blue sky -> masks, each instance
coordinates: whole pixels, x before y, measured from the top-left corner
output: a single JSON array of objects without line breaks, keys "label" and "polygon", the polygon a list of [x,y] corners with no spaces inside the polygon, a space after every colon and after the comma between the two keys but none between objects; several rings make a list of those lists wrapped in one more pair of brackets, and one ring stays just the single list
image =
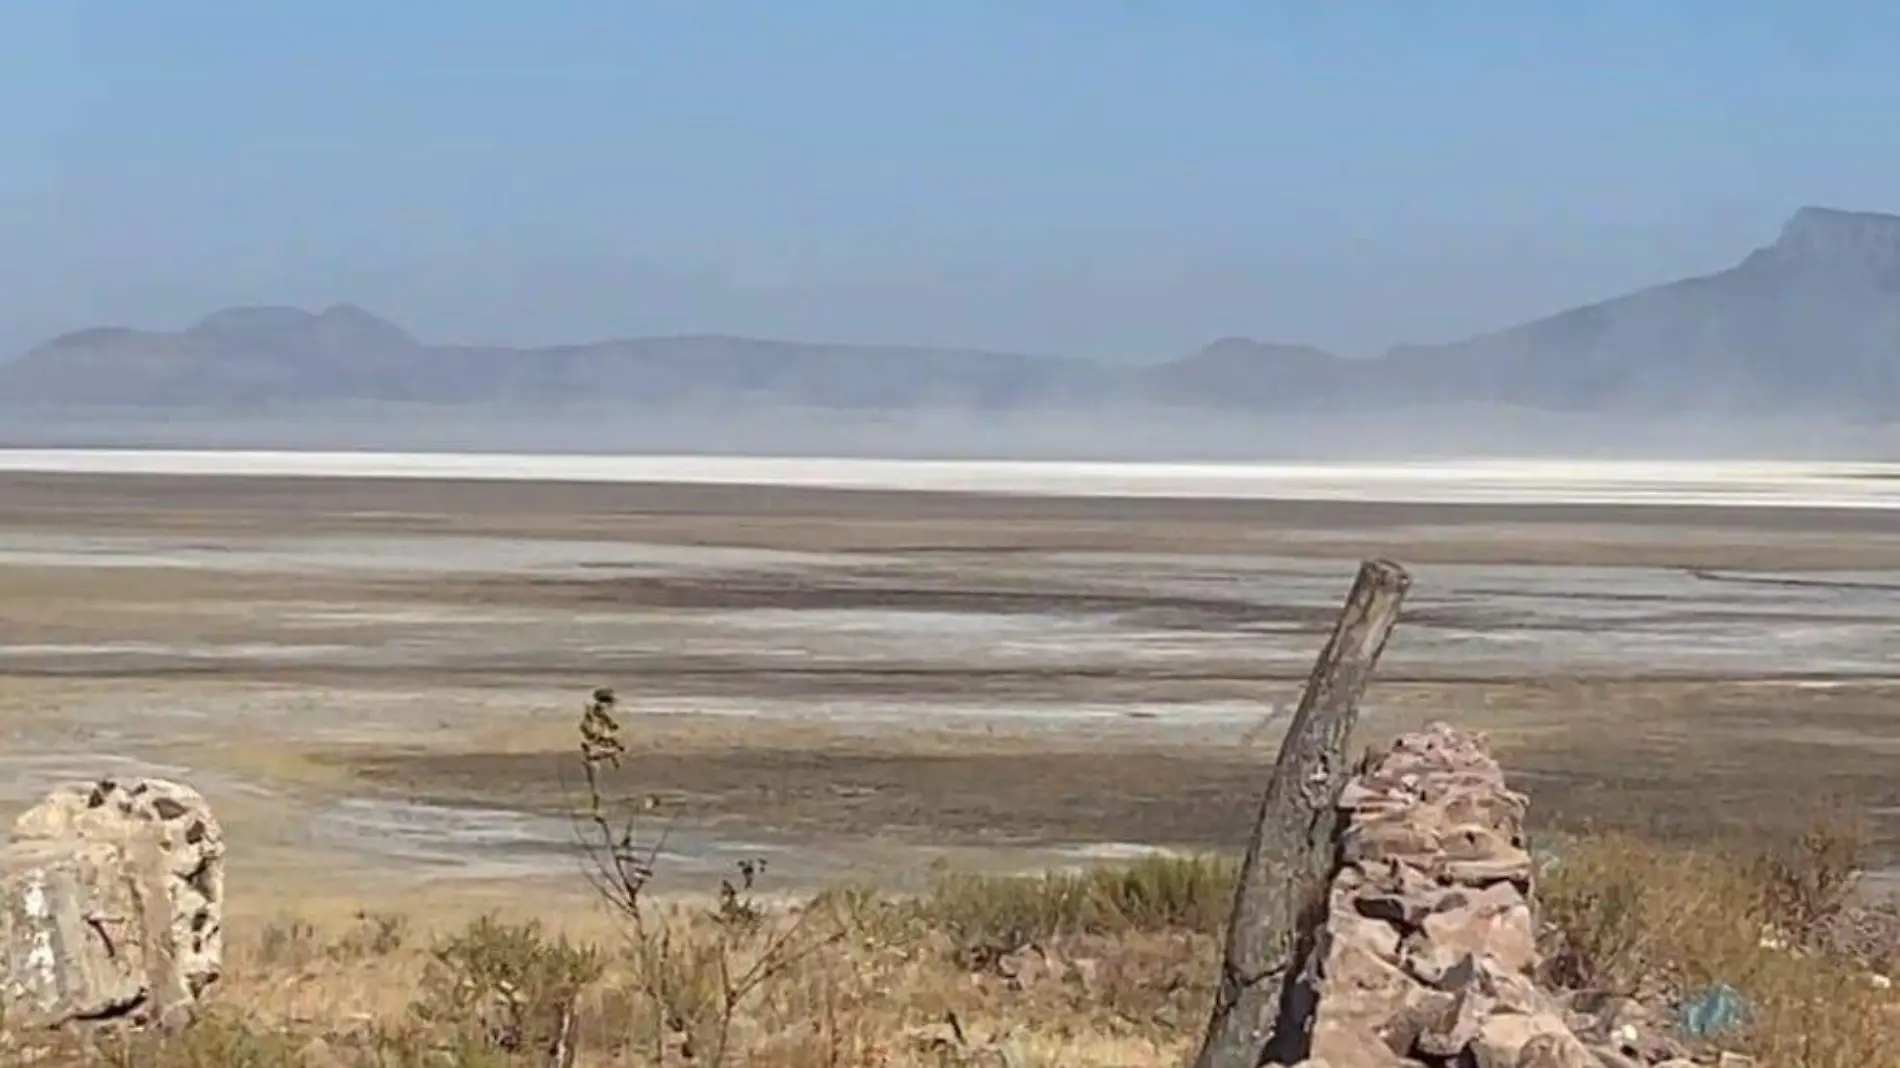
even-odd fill
[{"label": "blue sky", "polygon": [[62,330],[107,323],[176,328],[224,304],[359,302],[435,339],[535,343],[654,332],[721,331],[826,340],[884,340],[1159,359],[1233,333],[1371,354],[1395,342],[1451,339],[1739,259],[1804,203],[1900,212],[1900,5],[1838,2],[1355,3],[1191,2],[658,2],[24,0],[0,7],[0,344],[8,353]]}]

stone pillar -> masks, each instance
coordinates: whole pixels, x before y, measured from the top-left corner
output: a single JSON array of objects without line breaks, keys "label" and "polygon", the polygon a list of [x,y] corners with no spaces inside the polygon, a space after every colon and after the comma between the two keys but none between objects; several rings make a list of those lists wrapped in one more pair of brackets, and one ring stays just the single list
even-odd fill
[{"label": "stone pillar", "polygon": [[189,787],[164,780],[136,779],[65,784],[16,820],[12,844],[0,853],[0,893],[7,925],[1,936],[7,972],[2,978],[11,1025],[15,1006],[33,1006],[42,1023],[124,1015],[172,1024],[188,1019],[199,995],[221,972],[224,881],[222,831],[203,797]]}]

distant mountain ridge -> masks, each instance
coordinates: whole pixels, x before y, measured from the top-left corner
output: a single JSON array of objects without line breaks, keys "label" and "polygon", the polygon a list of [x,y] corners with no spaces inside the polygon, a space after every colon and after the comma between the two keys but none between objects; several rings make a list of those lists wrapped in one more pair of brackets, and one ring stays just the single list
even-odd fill
[{"label": "distant mountain ridge", "polygon": [[1816,409],[1882,417],[1900,415],[1900,216],[1805,207],[1788,220],[1777,239],[1728,270],[1664,284],[1452,345],[1400,347],[1386,357],[1418,395],[1572,411]]},{"label": "distant mountain ridge", "polygon": [[1877,419],[1900,419],[1900,216],[1805,207],[1790,217],[1775,241],[1726,271],[1656,286],[1453,344],[1402,346],[1375,360],[1347,360],[1314,348],[1228,338],[1166,363],[1130,367],[1065,358],[939,348],[801,343],[716,335],[637,338],[525,349],[427,344],[363,308],[343,304],[318,312],[286,307],[227,308],[179,332],[94,327],[54,339],[0,366],[0,407],[213,410],[380,402],[541,410],[579,404],[611,404],[633,409],[786,407],[886,411],[925,409],[990,412],[1130,406],[1248,412],[1484,405],[1571,412],[1810,411]]}]

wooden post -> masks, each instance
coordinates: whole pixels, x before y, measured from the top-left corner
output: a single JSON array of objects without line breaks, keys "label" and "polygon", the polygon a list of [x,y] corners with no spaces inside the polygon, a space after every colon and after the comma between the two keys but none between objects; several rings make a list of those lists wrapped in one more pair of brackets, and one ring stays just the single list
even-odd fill
[{"label": "wooden post", "polygon": [[1274,1036],[1283,982],[1294,964],[1306,920],[1322,902],[1332,857],[1337,798],[1348,775],[1346,747],[1357,718],[1358,703],[1396,621],[1412,579],[1400,564],[1374,559],[1362,564],[1327,645],[1320,653],[1268,779],[1240,876],[1227,934],[1216,1001],[1194,1068],[1255,1068],[1268,1062],[1270,1040],[1276,1054],[1292,1044],[1303,1050],[1306,1036]]}]

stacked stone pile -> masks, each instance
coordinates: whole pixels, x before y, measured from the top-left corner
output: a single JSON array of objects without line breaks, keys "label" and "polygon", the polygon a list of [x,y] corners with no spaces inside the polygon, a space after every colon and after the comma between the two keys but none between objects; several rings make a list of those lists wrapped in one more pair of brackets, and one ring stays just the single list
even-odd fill
[{"label": "stacked stone pile", "polygon": [[1563,1000],[1538,987],[1538,920],[1533,893],[1534,866],[1523,835],[1527,798],[1511,790],[1482,738],[1439,725],[1401,738],[1388,750],[1369,758],[1341,793],[1339,852],[1324,919],[1311,934],[1313,948],[1287,994],[1283,1024],[1310,1036],[1310,1064],[1342,1068],[1620,1068],[1697,1063],[1634,1003],[1614,998],[1592,1005]]}]

